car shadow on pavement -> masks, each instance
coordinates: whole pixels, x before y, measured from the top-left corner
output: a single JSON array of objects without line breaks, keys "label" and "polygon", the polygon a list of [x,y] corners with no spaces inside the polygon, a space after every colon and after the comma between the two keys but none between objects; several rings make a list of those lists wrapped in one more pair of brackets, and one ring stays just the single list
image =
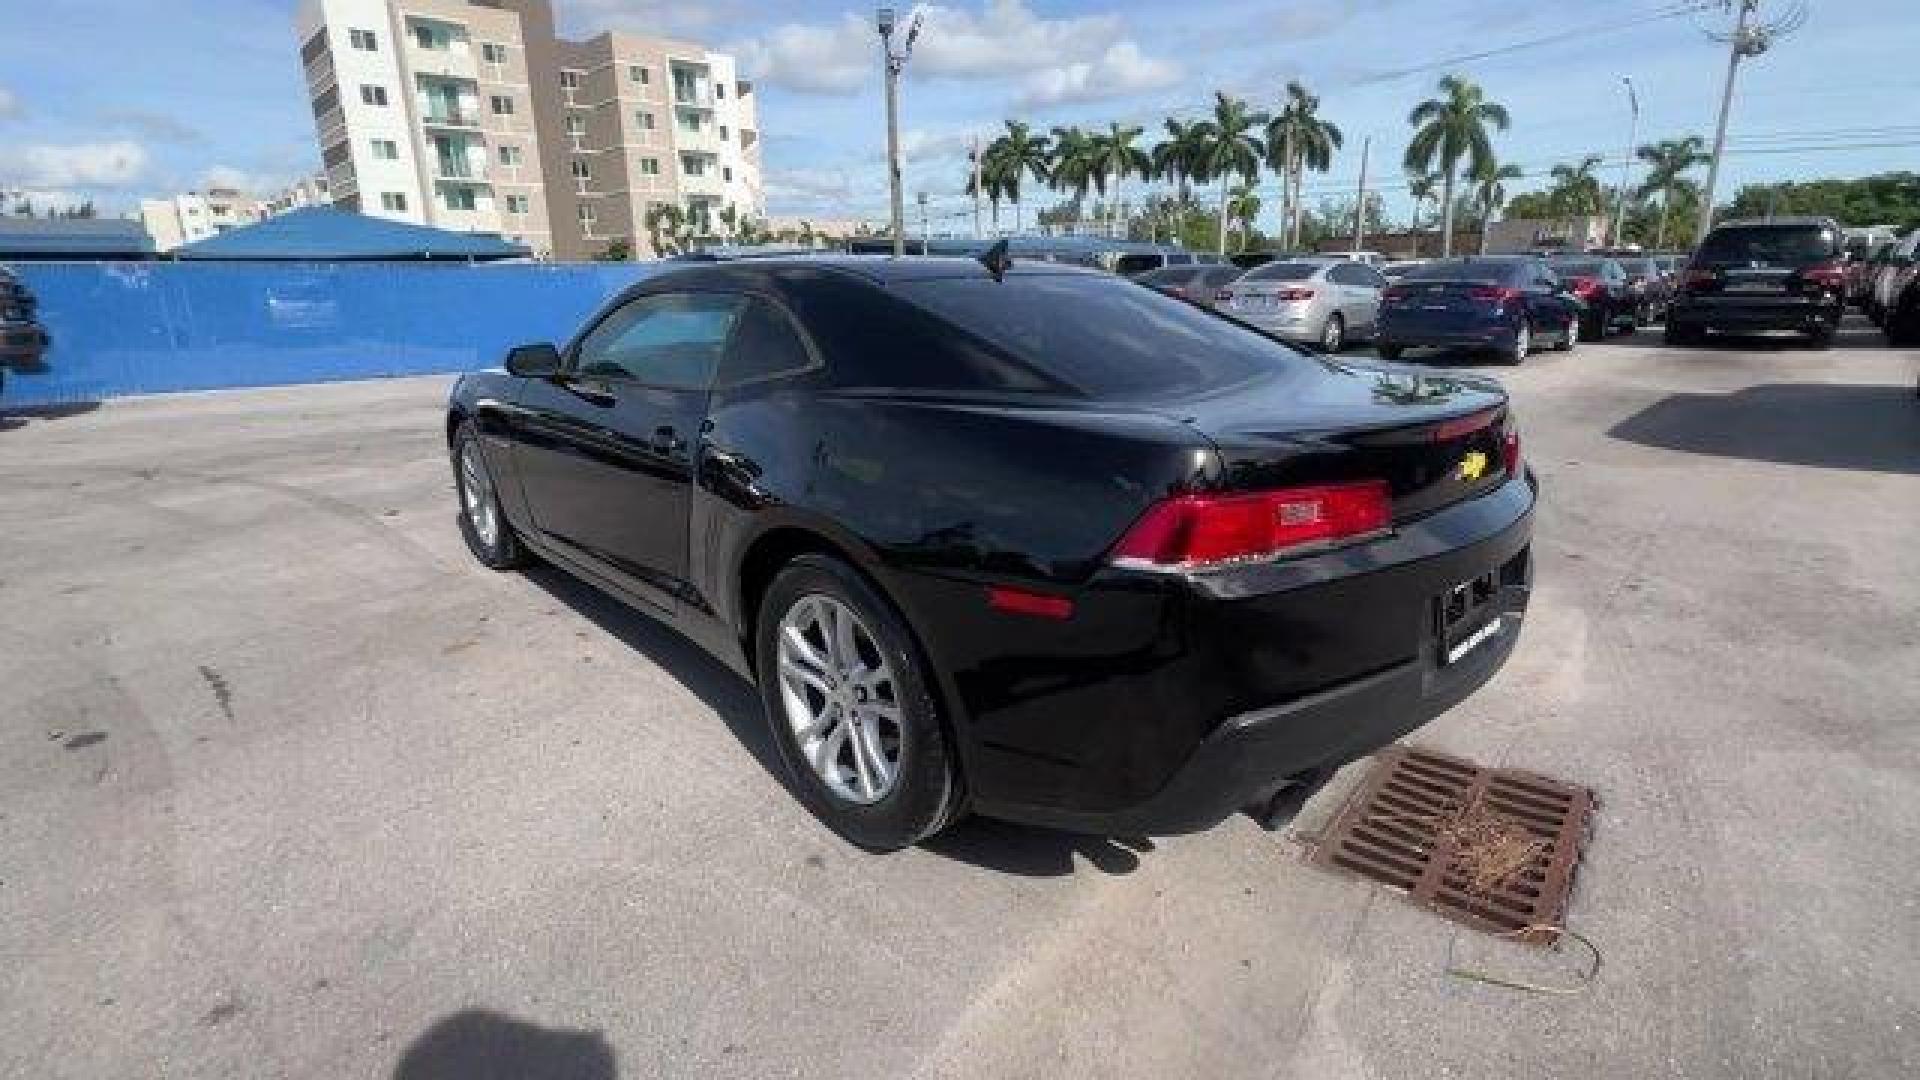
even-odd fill
[{"label": "car shadow on pavement", "polygon": [[1644,446],[1715,456],[1786,464],[1889,473],[1920,474],[1920,403],[1912,386],[1789,383],[1754,385],[1729,394],[1672,393],[1609,429],[1608,436]]},{"label": "car shadow on pavement", "polygon": [[[792,796],[791,782],[766,725],[761,700],[750,684],[674,630],[571,575],[542,563],[524,571],[528,580],[641,655],[682,684],[723,720],[733,735],[774,781]],[[1040,877],[1073,874],[1077,854],[1097,869],[1112,874],[1126,874],[1139,867],[1139,853],[1153,850],[1153,841],[1143,838],[1112,839],[980,818],[968,818],[921,845],[925,851],[1001,872]]]},{"label": "car shadow on pavement", "polygon": [[[1634,349],[1698,352],[1806,352],[1817,355],[1809,346],[1805,337],[1797,334],[1739,335],[1714,335],[1702,343],[1683,346],[1669,346],[1664,339],[1664,328],[1658,325],[1642,329],[1634,335],[1608,338],[1608,344]],[[1863,319],[1849,318],[1842,323],[1833,340],[1832,348],[1843,350],[1883,350],[1888,347],[1881,331]]]},{"label": "car shadow on pavement", "polygon": [[32,420],[53,420],[87,414],[100,409],[100,403],[96,401],[10,408],[0,404],[0,432],[26,427]]},{"label": "car shadow on pavement", "polygon": [[410,1044],[393,1071],[393,1080],[611,1080],[618,1076],[614,1048],[600,1032],[542,1027],[486,1010],[465,1010],[442,1018]]}]

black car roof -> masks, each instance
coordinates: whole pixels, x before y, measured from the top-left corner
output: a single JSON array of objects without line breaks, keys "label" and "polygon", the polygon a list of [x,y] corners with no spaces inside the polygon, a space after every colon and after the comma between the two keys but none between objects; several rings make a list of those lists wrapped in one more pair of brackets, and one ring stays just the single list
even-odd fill
[{"label": "black car roof", "polygon": [[1807,216],[1779,216],[1768,218],[1758,218],[1736,219],[1719,222],[1714,225],[1715,230],[1726,228],[1797,227],[1802,228],[1813,227],[1839,229],[1839,225],[1835,219],[1828,217],[1805,215]]},{"label": "black car roof", "polygon": [[[862,277],[877,284],[957,278],[983,278],[990,276],[984,264],[969,257],[824,254],[754,258],[750,260],[679,264],[641,282],[642,286],[669,278],[682,282],[708,276],[734,276],[742,272],[769,272],[787,269],[829,269]],[[1110,276],[1103,271],[1067,264],[1014,256],[1007,276],[1063,275]]]}]

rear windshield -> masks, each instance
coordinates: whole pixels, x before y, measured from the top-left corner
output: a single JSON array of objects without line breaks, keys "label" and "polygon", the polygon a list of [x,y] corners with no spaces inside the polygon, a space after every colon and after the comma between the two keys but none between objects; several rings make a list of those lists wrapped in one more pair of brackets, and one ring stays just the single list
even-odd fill
[{"label": "rear windshield", "polygon": [[1604,276],[1603,263],[1588,261],[1555,261],[1550,263],[1557,274],[1565,276],[1599,277]]},{"label": "rear windshield", "polygon": [[1301,354],[1236,322],[1124,279],[1078,275],[1015,275],[999,283],[981,277],[904,282],[894,288],[900,296],[971,333],[1049,377],[1098,400],[1134,400],[1207,394],[1247,384],[1280,364],[1302,362]]},{"label": "rear windshield", "polygon": [[1115,262],[1114,272],[1124,276],[1130,276],[1154,269],[1163,265],[1161,256],[1154,254],[1126,254],[1118,257]]},{"label": "rear windshield", "polygon": [[1718,263],[1731,262],[1798,263],[1817,262],[1831,257],[1836,251],[1837,239],[1831,230],[1809,225],[1805,226],[1749,226],[1721,228],[1710,233],[1697,254],[1699,260]]},{"label": "rear windshield", "polygon": [[1514,272],[1516,264],[1503,262],[1432,262],[1413,267],[1406,271],[1401,280],[1410,281],[1428,280],[1506,283]]},{"label": "rear windshield", "polygon": [[1202,267],[1190,265],[1165,267],[1142,275],[1136,279],[1146,284],[1179,286],[1192,282],[1201,273]]},{"label": "rear windshield", "polygon": [[1206,286],[1215,287],[1236,281],[1242,274],[1243,270],[1230,266],[1212,266],[1204,268],[1200,281]]},{"label": "rear windshield", "polygon": [[1244,276],[1244,281],[1288,280],[1287,281],[1309,279],[1320,268],[1319,264],[1290,262],[1277,262],[1264,265],[1247,272]]}]

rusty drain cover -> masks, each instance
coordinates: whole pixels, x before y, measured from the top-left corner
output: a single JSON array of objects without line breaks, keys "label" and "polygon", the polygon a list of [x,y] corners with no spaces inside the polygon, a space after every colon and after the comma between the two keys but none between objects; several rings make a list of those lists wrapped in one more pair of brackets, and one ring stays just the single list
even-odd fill
[{"label": "rusty drain cover", "polygon": [[[1595,802],[1591,791],[1520,770],[1483,768],[1467,760],[1414,747],[1394,746],[1382,752],[1367,778],[1322,835],[1312,859],[1320,865],[1337,868],[1405,891],[1410,899],[1474,927],[1508,934],[1532,926],[1560,924]],[[1520,938],[1543,945],[1556,936],[1538,931]]]}]

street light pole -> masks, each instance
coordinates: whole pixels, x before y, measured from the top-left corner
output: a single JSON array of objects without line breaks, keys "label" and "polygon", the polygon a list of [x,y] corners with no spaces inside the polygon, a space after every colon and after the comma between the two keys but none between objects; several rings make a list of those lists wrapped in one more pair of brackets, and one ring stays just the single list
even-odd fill
[{"label": "street light pole", "polygon": [[920,212],[922,231],[922,255],[928,254],[928,246],[930,239],[928,212],[929,194],[923,190],[917,193],[916,199]]},{"label": "street light pole", "polygon": [[1759,0],[1738,0],[1738,14],[1735,28],[1730,38],[1730,52],[1708,175],[1703,192],[1695,244],[1696,248],[1703,243],[1712,226],[1715,190],[1724,147],[1737,69],[1742,56],[1757,55],[1766,48],[1764,39],[1749,34],[1749,20],[1759,6]]},{"label": "street light pole", "polygon": [[1371,139],[1369,134],[1363,140],[1362,157],[1356,203],[1356,217],[1352,250],[1356,255],[1362,250],[1365,238],[1366,188]]},{"label": "street light pole", "polygon": [[885,74],[885,97],[887,121],[887,147],[893,253],[897,256],[904,255],[904,213],[901,166],[899,152],[897,90],[900,74],[910,56],[921,25],[921,17],[917,12],[909,27],[903,51],[895,55],[892,46],[892,36],[896,23],[895,10],[890,7],[879,7],[876,13],[876,22],[882,45]]},{"label": "street light pole", "polygon": [[1637,98],[1631,78],[1623,76],[1622,81],[1628,93],[1631,111],[1630,132],[1625,155],[1622,162],[1611,241],[1614,247],[1622,246],[1624,234],[1624,221],[1628,198],[1628,185],[1637,136],[1637,126],[1639,114]]}]

